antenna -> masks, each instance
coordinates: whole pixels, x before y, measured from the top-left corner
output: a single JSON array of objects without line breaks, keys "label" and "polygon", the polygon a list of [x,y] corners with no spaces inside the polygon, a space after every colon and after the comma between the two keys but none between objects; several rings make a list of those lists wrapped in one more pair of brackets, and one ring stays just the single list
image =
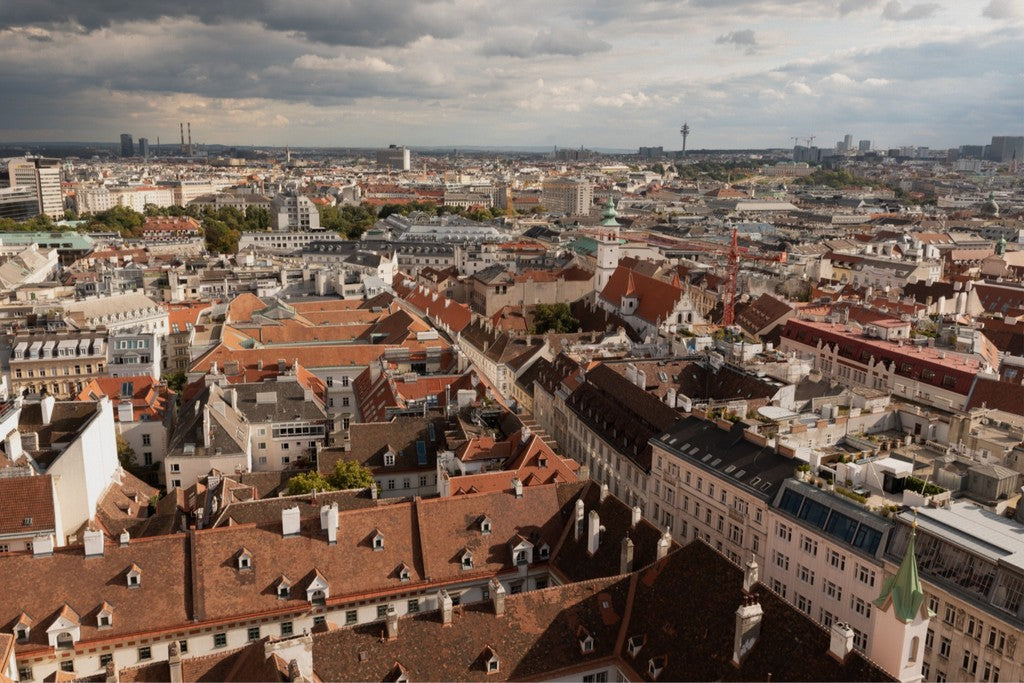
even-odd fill
[{"label": "antenna", "polygon": [[690,132],[690,128],[685,121],[680,129],[680,133],[683,139],[682,154],[685,157],[686,148],[686,144],[687,138]]}]

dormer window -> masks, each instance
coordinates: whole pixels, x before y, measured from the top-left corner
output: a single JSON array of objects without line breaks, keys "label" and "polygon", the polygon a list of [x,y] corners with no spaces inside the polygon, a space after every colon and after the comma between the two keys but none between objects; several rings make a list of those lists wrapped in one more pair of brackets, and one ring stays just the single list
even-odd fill
[{"label": "dormer window", "polygon": [[389,449],[384,455],[384,465],[387,467],[391,467],[395,465],[396,455],[393,451]]},{"label": "dormer window", "polygon": [[545,560],[549,559],[550,551],[549,547],[545,542],[539,549],[539,557],[541,560]]},{"label": "dormer window", "polygon": [[252,555],[248,550],[243,548],[240,552],[237,558],[237,566],[240,571],[247,571],[252,569],[253,563],[253,559]]},{"label": "dormer window", "polygon": [[667,655],[660,655],[662,656],[652,657],[649,661],[648,668],[648,672],[651,678],[655,680],[658,678],[663,671],[667,662]]},{"label": "dormer window", "polygon": [[99,629],[104,629],[112,627],[112,608],[109,604],[104,602],[97,616],[97,625]]},{"label": "dormer window", "polygon": [[329,586],[326,580],[320,572],[316,571],[314,576],[307,589],[307,599],[313,606],[324,606],[330,594]]},{"label": "dormer window", "polygon": [[133,563],[126,574],[126,578],[128,587],[133,588],[139,587],[141,584],[141,570],[137,565]]},{"label": "dormer window", "polygon": [[409,567],[403,563],[404,564],[400,565],[398,576],[399,576],[400,581],[405,582],[410,581],[411,577],[411,573]]},{"label": "dormer window", "polygon": [[480,521],[480,530],[482,534],[486,535],[491,533],[492,527],[491,521],[489,517],[483,516]]},{"label": "dormer window", "polygon": [[461,557],[461,565],[464,570],[468,570],[473,568],[473,561],[472,554],[469,550],[465,550]]},{"label": "dormer window", "polygon": [[17,642],[23,642],[28,640],[30,631],[28,627],[24,626],[19,626],[15,628],[14,632]]},{"label": "dormer window", "polygon": [[627,649],[630,656],[631,657],[635,658],[642,648],[646,640],[646,636],[639,634],[630,637],[627,642]]},{"label": "dormer window", "polygon": [[286,576],[282,576],[277,587],[277,595],[279,599],[286,599],[290,598],[291,590],[291,582]]},{"label": "dormer window", "polygon": [[581,652],[587,654],[593,652],[594,646],[594,639],[587,629],[581,626],[577,633],[578,640]]},{"label": "dormer window", "polygon": [[374,534],[372,538],[372,547],[374,551],[380,551],[384,549],[384,538],[382,533],[378,529]]},{"label": "dormer window", "polygon": [[490,646],[486,646],[483,655],[486,671],[489,674],[497,673],[500,669],[500,663],[495,651]]}]

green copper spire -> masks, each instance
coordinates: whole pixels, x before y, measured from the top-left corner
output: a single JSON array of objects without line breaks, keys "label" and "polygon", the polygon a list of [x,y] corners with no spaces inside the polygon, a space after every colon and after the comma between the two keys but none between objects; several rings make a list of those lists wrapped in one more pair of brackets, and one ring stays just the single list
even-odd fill
[{"label": "green copper spire", "polygon": [[601,226],[610,227],[620,227],[616,219],[617,213],[611,196],[609,194],[603,214],[604,219],[601,224]]},{"label": "green copper spire", "polygon": [[916,523],[915,519],[910,534],[908,545],[903,559],[897,573],[893,576],[886,578],[880,595],[873,603],[882,609],[891,597],[895,614],[902,622],[912,622],[918,614],[925,597],[922,585],[919,579],[915,549]]},{"label": "green copper spire", "polygon": [[1005,254],[1007,243],[1005,236],[1000,236],[1000,237],[996,244],[995,251],[996,254],[1001,256]]}]

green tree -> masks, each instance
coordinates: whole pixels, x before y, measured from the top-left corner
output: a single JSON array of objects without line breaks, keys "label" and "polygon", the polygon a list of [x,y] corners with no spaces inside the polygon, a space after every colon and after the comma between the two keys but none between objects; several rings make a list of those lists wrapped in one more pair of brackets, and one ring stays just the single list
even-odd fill
[{"label": "green tree", "polygon": [[336,462],[334,471],[328,478],[331,485],[337,490],[360,489],[367,488],[374,485],[374,479],[371,471],[357,461],[341,459]]},{"label": "green tree", "polygon": [[334,490],[327,478],[315,471],[310,471],[293,476],[288,482],[287,489],[288,495],[297,495],[311,493],[313,490],[322,491]]},{"label": "green tree", "polygon": [[128,207],[117,206],[107,210],[93,215],[84,228],[89,231],[115,231],[126,237],[141,237],[145,216]]},{"label": "green tree", "polygon": [[542,334],[546,332],[565,333],[573,332],[579,328],[579,321],[574,318],[567,303],[559,303],[555,304],[539,304],[533,308],[533,333]]},{"label": "green tree", "polygon": [[657,163],[652,166],[652,171],[660,175],[664,175],[665,171],[665,167],[661,163]]},{"label": "green tree", "polygon": [[218,219],[208,218],[203,221],[203,227],[205,235],[206,247],[211,253],[237,253],[241,231],[230,227],[226,222]]},{"label": "green tree", "polygon": [[136,455],[133,449],[121,435],[116,435],[116,443],[117,453],[120,466],[125,470],[133,470],[136,466]]},{"label": "green tree", "polygon": [[184,388],[186,381],[186,375],[182,372],[173,372],[163,374],[161,378],[170,390],[180,393]]}]

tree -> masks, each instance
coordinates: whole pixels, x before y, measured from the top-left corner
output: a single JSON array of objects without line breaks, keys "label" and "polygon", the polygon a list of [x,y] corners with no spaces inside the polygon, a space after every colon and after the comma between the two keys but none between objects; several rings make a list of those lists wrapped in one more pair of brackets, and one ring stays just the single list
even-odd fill
[{"label": "tree", "polygon": [[294,475],[288,482],[287,491],[289,495],[297,495],[310,493],[314,490],[321,491],[326,491],[334,489],[326,478],[318,472],[314,471]]},{"label": "tree", "polygon": [[567,303],[559,303],[555,304],[539,304],[533,308],[533,333],[540,334],[547,332],[564,333],[573,332],[579,327],[579,323],[573,316]]},{"label": "tree", "polygon": [[665,173],[665,169],[662,163],[656,163],[651,167],[653,172],[663,176]]},{"label": "tree", "polygon": [[161,378],[170,390],[179,393],[183,390],[186,382],[186,375],[182,372],[173,372],[163,374]]},{"label": "tree", "polygon": [[123,437],[119,433],[116,437],[116,445],[118,458],[120,466],[125,470],[133,470],[136,466],[136,455],[133,449]]},{"label": "tree", "polygon": [[329,478],[329,482],[335,489],[342,490],[367,488],[374,485],[374,479],[371,471],[357,461],[340,459],[336,462],[334,471]]}]

